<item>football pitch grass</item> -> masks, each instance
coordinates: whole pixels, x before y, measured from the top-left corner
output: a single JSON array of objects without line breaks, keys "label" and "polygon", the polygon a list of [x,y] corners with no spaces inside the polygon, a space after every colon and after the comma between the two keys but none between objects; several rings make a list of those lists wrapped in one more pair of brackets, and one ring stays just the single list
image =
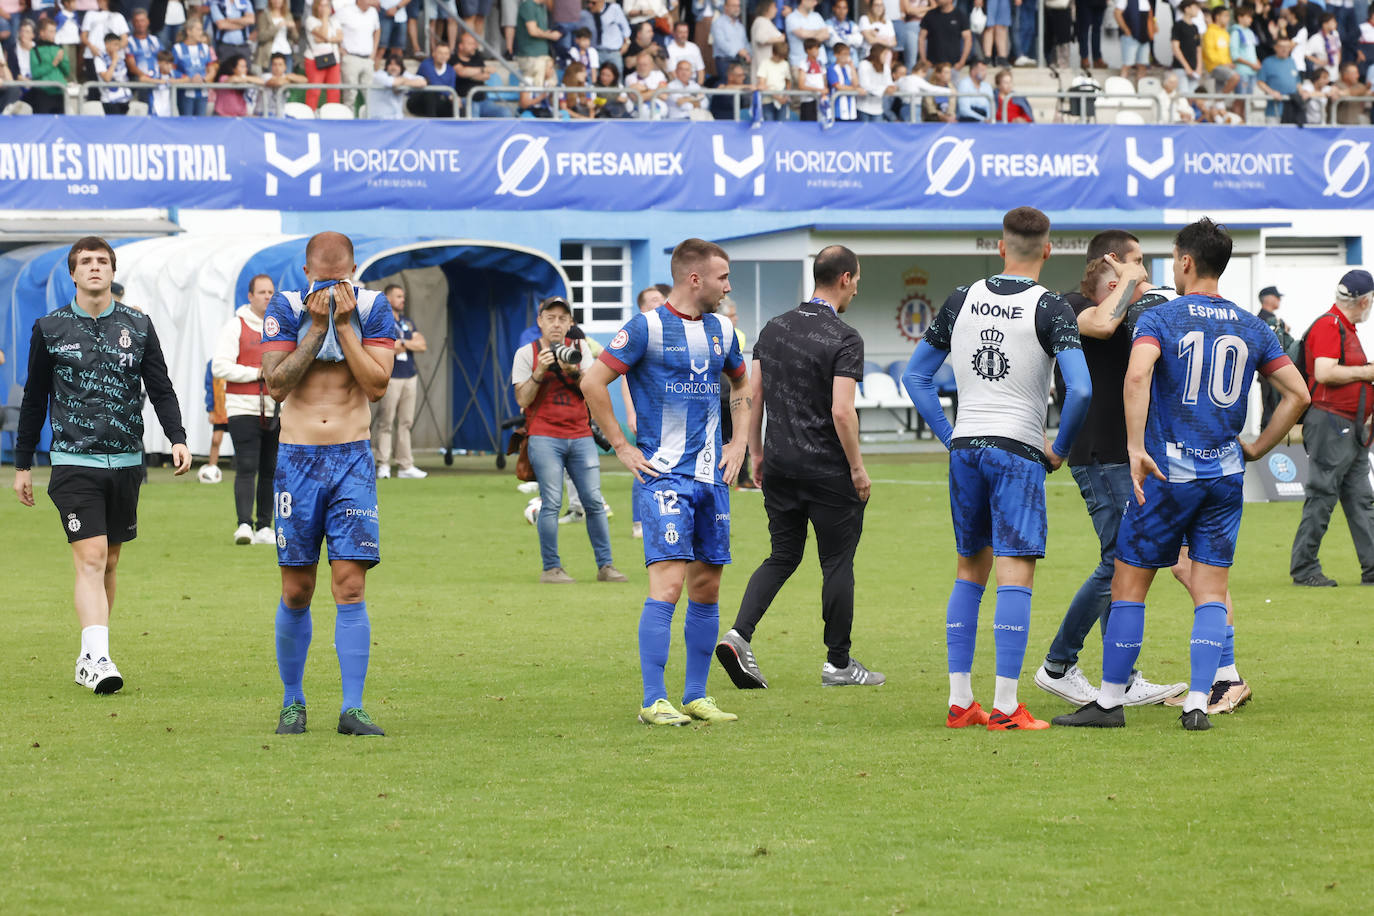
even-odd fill
[{"label": "football pitch grass", "polygon": [[[111,646],[128,685],[114,697],[97,697],[71,682],[78,633],[70,603],[70,556],[44,490],[34,511],[0,499],[6,631],[0,750],[0,912],[600,912],[845,913],[960,912],[1228,913],[1365,910],[1374,891],[1374,812],[1371,808],[1370,604],[1339,509],[1322,556],[1340,589],[1297,590],[1286,571],[1299,504],[1247,505],[1234,579],[1239,670],[1254,686],[1255,700],[1205,733],[1184,733],[1172,708],[1129,709],[1127,729],[1001,733],[945,729],[944,609],[954,569],[942,457],[881,456],[869,465],[875,484],[858,557],[854,654],[889,679],[881,688],[820,688],[819,578],[813,548],[756,633],[754,647],[771,689],[737,692],[714,662],[709,690],[739,723],[654,730],[635,721],[640,699],[636,630],[647,579],[631,529],[628,476],[604,463],[616,561],[631,584],[598,584],[583,527],[561,527],[562,556],[577,585],[539,586],[539,550],[512,475],[490,472],[490,458],[414,481],[382,481],[383,561],[367,580],[374,644],[365,706],[389,736],[368,741],[335,734],[339,692],[331,601],[322,575],[306,682],[311,728],[303,737],[273,735],[280,698],[271,631],[279,584],[272,548],[232,545],[231,480],[211,487],[155,469],[143,493],[139,537],[123,554]],[[1049,478],[1050,556],[1039,566],[1021,697],[1042,719],[1070,709],[1030,683],[1070,597],[1096,560],[1097,545],[1073,480],[1063,471]],[[1187,681],[1189,599],[1165,572],[1151,594],[1141,668],[1155,682]],[[724,571],[722,633],[768,543],[760,495],[733,494],[734,564]],[[990,707],[993,680],[992,589],[983,604],[974,681],[979,700]],[[681,699],[683,605],[679,605],[668,672],[670,699]],[[1096,681],[1102,649],[1095,629],[1082,664]]]}]

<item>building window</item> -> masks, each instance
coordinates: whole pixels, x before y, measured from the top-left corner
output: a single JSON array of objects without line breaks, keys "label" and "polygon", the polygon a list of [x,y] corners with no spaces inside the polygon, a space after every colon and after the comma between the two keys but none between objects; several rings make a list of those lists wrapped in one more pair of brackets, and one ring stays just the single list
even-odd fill
[{"label": "building window", "polygon": [[618,329],[626,319],[632,299],[632,276],[630,246],[622,243],[563,241],[560,247],[560,262],[569,279],[574,321],[588,331],[598,332]]}]

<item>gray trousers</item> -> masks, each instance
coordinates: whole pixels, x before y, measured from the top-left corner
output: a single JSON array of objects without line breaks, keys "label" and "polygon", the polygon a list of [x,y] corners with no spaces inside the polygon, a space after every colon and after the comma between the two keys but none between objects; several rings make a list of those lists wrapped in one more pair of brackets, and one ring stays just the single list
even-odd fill
[{"label": "gray trousers", "polygon": [[1342,506],[1361,567],[1362,578],[1374,581],[1374,491],[1371,487],[1368,449],[1359,444],[1356,423],[1318,408],[1311,408],[1303,425],[1304,445],[1309,457],[1309,476],[1301,520],[1292,547],[1290,572],[1294,580],[1306,579],[1322,572],[1317,553],[1338,500]]}]

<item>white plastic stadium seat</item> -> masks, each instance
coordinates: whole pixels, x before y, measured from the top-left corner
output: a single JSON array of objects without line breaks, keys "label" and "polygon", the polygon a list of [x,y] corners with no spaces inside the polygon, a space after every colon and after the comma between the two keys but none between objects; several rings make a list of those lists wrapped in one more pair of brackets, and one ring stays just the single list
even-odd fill
[{"label": "white plastic stadium seat", "polygon": [[914,406],[909,397],[903,392],[899,390],[897,384],[886,372],[866,373],[864,380],[864,391],[867,397],[877,402],[878,406],[885,408],[906,409]]},{"label": "white plastic stadium seat", "polygon": [[1158,77],[1152,76],[1145,76],[1140,78],[1137,89],[1138,93],[1143,96],[1154,96],[1159,94],[1162,90],[1162,82]]},{"label": "white plastic stadium seat", "polygon": [[283,107],[283,115],[288,118],[312,120],[315,119],[315,112],[307,105],[301,102],[287,102]]},{"label": "white plastic stadium seat", "polygon": [[[1129,109],[1136,111],[1153,113],[1155,106],[1154,100],[1137,97],[1137,89],[1128,79],[1118,76],[1108,76],[1104,82],[1104,97],[1098,98],[1096,105],[1099,123],[1113,123],[1112,112],[1118,112]],[[1116,123],[1145,123],[1145,121],[1135,122],[1124,122],[1117,120]]]},{"label": "white plastic stadium seat", "polygon": [[1117,113],[1115,119],[1114,123],[1118,125],[1142,125],[1148,123],[1142,114],[1133,110],[1124,110]]},{"label": "white plastic stadium seat", "polygon": [[82,115],[93,116],[104,116],[105,112],[101,102],[93,100],[83,100],[81,104],[79,113]]},{"label": "white plastic stadium seat", "polygon": [[148,104],[136,99],[129,103],[128,116],[148,116]]},{"label": "white plastic stadium seat", "polygon": [[354,115],[352,109],[340,103],[326,102],[320,106],[317,117],[322,120],[354,120]]}]

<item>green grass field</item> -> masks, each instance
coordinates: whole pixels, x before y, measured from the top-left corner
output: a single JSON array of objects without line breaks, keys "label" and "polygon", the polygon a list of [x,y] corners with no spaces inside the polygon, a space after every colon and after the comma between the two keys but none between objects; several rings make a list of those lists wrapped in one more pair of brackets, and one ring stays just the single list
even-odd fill
[{"label": "green grass field", "polygon": [[[813,549],[760,628],[753,645],[773,689],[740,693],[716,667],[711,692],[741,720],[730,726],[652,730],[635,722],[640,696],[635,631],[647,581],[631,531],[628,475],[607,473],[614,550],[630,585],[598,584],[583,528],[563,526],[561,552],[578,585],[538,586],[538,546],[512,475],[489,473],[490,460],[381,486],[384,561],[368,578],[374,646],[366,706],[390,736],[370,742],[334,734],[339,692],[327,587],[315,604],[315,640],[306,680],[312,731],[294,739],[272,735],[280,698],[271,630],[279,583],[271,548],[232,546],[231,482],[209,487],[156,470],[142,494],[141,537],[125,550],[111,644],[128,686],[115,697],[95,697],[71,682],[79,636],[70,604],[70,557],[45,491],[33,511],[0,499],[4,552],[4,713],[0,726],[0,912],[710,912],[743,913],[1059,912],[1132,913],[1367,911],[1374,888],[1374,812],[1371,807],[1369,602],[1339,510],[1323,558],[1341,589],[1308,591],[1290,586],[1286,569],[1297,504],[1248,505],[1232,584],[1238,616],[1237,657],[1256,699],[1205,733],[1183,733],[1172,709],[1128,710],[1128,729],[1007,734],[945,730],[944,607],[954,568],[942,459],[873,458],[874,492],[858,557],[855,655],[889,679],[881,688],[820,689],[819,579]],[[1050,557],[1040,565],[1022,697],[1044,719],[1069,709],[1030,683],[1070,596],[1096,560],[1096,543],[1072,478],[1059,472],[1050,479]],[[1152,594],[1141,665],[1153,681],[1186,680],[1190,603],[1167,575]],[[768,541],[760,496],[734,494],[734,563],[723,576],[722,631]],[[993,678],[990,598],[984,604],[974,688],[987,706]],[[681,606],[667,678],[671,695],[682,679]],[[1101,645],[1094,631],[1082,664],[1096,679]]]}]

